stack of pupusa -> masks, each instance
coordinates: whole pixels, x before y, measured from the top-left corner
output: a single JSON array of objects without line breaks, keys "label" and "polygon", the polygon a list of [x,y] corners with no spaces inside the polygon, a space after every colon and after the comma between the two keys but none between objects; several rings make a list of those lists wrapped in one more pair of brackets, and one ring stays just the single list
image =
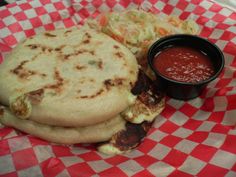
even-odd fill
[{"label": "stack of pupusa", "polygon": [[91,143],[104,142],[97,147],[101,152],[112,154],[127,151],[137,146],[148,130],[152,121],[161,111],[164,107],[164,101],[163,96],[156,92],[155,86],[140,70],[135,57],[126,47],[104,34],[92,29],[82,28],[80,29],[74,28],[72,29],[63,29],[42,33],[27,39],[21,43],[11,52],[0,66],[0,102],[2,105],[0,111],[0,121],[3,125],[14,127],[22,131],[52,142],[64,144],[87,143]]}]

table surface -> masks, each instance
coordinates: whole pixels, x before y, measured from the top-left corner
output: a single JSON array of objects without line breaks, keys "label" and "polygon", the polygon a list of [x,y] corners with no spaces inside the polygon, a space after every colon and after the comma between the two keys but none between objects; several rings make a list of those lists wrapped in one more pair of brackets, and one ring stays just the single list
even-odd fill
[{"label": "table surface", "polygon": [[[211,0],[214,1],[222,5],[223,6],[227,7],[234,10],[235,12],[236,10],[236,0]],[[3,6],[9,3],[11,3],[15,1],[18,1],[16,0],[1,0],[0,2],[0,6]]]}]

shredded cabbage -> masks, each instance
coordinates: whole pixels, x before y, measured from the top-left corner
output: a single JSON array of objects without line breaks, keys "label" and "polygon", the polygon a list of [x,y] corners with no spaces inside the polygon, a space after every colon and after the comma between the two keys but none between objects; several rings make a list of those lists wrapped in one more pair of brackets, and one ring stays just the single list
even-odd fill
[{"label": "shredded cabbage", "polygon": [[148,48],[153,42],[161,37],[172,34],[178,34],[182,33],[197,34],[198,32],[198,26],[195,22],[190,20],[184,21],[175,16],[166,16],[156,15],[151,13],[136,9],[128,10],[121,12],[113,12],[102,14],[94,21],[89,21],[88,24],[90,27],[95,28],[110,36],[116,40],[120,42],[130,49],[131,51],[136,57],[139,63],[142,67],[146,67],[147,63],[145,58]]}]

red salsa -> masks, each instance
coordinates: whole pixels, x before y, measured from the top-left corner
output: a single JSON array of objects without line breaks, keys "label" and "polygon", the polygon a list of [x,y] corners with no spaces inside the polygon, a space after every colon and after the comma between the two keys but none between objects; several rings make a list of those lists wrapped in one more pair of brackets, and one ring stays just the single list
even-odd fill
[{"label": "red salsa", "polygon": [[207,55],[206,55],[202,52],[192,48],[183,46],[174,46],[165,49],[157,54],[155,57],[154,62],[154,67],[164,76],[174,80],[183,82],[194,83],[205,80],[211,77],[214,73],[214,69],[213,65]]}]

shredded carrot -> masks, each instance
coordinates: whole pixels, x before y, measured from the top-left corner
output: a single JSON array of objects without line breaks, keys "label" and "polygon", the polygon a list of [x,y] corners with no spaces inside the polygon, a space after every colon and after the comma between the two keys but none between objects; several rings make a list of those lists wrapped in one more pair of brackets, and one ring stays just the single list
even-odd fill
[{"label": "shredded carrot", "polygon": [[118,35],[112,34],[112,36],[111,37],[117,41],[122,42],[124,41],[124,38],[123,37]]},{"label": "shredded carrot", "polygon": [[150,41],[148,40],[144,40],[142,43],[143,46],[148,46],[150,43]]},{"label": "shredded carrot", "polygon": [[145,22],[142,20],[140,23],[142,28],[146,27],[145,26]]},{"label": "shredded carrot", "polygon": [[102,26],[106,26],[108,22],[108,18],[104,15],[101,15],[99,20],[99,24]]},{"label": "shredded carrot", "polygon": [[158,33],[162,36],[168,35],[169,33],[166,29],[162,28],[159,28],[158,31]]}]

